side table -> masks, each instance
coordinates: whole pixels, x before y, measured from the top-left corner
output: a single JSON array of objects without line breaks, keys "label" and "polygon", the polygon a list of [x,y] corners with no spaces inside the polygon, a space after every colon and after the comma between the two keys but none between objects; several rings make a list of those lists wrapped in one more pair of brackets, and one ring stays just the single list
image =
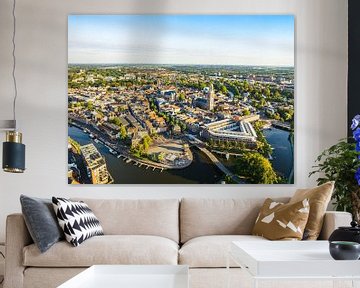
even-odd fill
[{"label": "side table", "polygon": [[[229,272],[229,264],[231,259],[243,269],[247,271],[249,282],[248,287],[258,288],[263,287],[294,287],[292,288],[315,287],[360,288],[360,260],[344,261],[336,261],[331,258],[328,248],[328,241],[290,241],[242,242],[232,242],[228,255],[227,267]],[[228,287],[231,285],[228,280]]]}]

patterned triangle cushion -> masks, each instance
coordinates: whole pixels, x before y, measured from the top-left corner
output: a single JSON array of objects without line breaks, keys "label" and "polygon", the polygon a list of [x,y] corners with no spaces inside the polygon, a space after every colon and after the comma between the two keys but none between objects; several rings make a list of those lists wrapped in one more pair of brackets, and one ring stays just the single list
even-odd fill
[{"label": "patterned triangle cushion", "polygon": [[295,203],[288,203],[286,204],[274,201],[268,197],[265,201],[259,213],[252,232],[253,235],[261,236],[270,240],[300,240],[302,239],[309,215],[310,208],[308,198]]},{"label": "patterned triangle cushion", "polygon": [[52,197],[52,201],[55,212],[58,222],[60,226],[64,232],[66,240],[70,243],[75,246],[79,246],[83,242],[88,239],[94,236],[104,235],[103,230],[98,219],[96,217],[90,208],[83,202],[75,202],[68,199],[56,197]]}]

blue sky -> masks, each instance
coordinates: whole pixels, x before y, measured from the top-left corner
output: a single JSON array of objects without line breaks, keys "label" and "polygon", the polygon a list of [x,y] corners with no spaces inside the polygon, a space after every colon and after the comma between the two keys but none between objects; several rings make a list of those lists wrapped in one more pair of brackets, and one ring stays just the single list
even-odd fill
[{"label": "blue sky", "polygon": [[289,15],[179,15],[71,15],[68,18],[68,63],[98,63],[183,64],[241,65],[294,66],[294,17]]}]

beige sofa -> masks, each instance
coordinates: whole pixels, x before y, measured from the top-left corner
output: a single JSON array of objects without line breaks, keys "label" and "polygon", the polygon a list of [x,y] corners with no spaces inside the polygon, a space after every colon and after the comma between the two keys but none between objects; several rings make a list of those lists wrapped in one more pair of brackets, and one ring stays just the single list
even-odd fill
[{"label": "beige sofa", "polygon": [[[92,265],[97,264],[168,264],[175,265],[179,264],[190,265],[190,282],[191,288],[221,288],[226,287],[227,274],[225,269],[227,251],[231,241],[237,240],[268,241],[263,238],[250,235],[253,225],[264,199],[245,200],[241,199],[195,199],[187,198],[180,201],[176,199],[158,200],[115,200],[83,199],[90,207],[101,222],[105,235],[92,238],[75,248],[65,241],[59,242],[42,255],[32,241],[21,214],[12,214],[7,217],[6,241],[5,288],[48,288],[55,287]],[[324,221],[324,225],[321,238],[326,239],[337,226],[348,225],[351,219],[350,214],[343,212],[327,212]],[[242,271],[231,262],[231,287],[237,286],[243,279]]]}]

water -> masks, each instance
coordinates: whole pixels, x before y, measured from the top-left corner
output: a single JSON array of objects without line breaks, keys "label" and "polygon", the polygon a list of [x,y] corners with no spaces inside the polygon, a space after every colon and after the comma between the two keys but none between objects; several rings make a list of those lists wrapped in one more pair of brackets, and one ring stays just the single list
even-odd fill
[{"label": "water", "polygon": [[273,158],[272,162],[273,168],[283,176],[287,178],[289,177],[293,169],[294,162],[293,149],[289,140],[290,132],[275,128],[270,128],[272,129],[267,129],[263,131],[265,137],[270,145],[274,148],[272,156]]},{"label": "water", "polygon": [[[178,169],[165,170],[161,172],[158,170],[153,171],[152,168],[138,167],[130,163],[125,163],[124,161],[109,153],[108,149],[101,143],[96,143],[90,138],[88,134],[75,127],[68,127],[68,135],[82,145],[93,143],[105,158],[108,169],[116,184],[210,184],[219,183],[224,177],[223,173],[202,153],[196,148],[192,149],[194,160],[191,165],[184,169],[176,170]],[[275,170],[285,177],[289,177],[293,168],[293,152],[289,138],[289,132],[274,128],[270,130],[264,130],[264,135],[274,149],[272,156],[273,158],[272,163]],[[234,165],[233,159],[226,161],[223,159],[226,166],[231,169]]]},{"label": "water", "polygon": [[90,138],[88,134],[75,127],[68,127],[68,135],[81,145],[92,143],[96,146],[99,151],[105,158],[108,169],[114,180],[114,184],[210,184],[219,183],[224,177],[223,173],[214,165],[211,162],[205,155],[196,149],[192,149],[194,160],[191,165],[184,169],[176,170],[178,169],[165,170],[161,172],[158,170],[153,171],[152,168],[138,167],[131,163],[127,163],[113,155],[109,153],[108,149],[101,143],[96,143]]}]

